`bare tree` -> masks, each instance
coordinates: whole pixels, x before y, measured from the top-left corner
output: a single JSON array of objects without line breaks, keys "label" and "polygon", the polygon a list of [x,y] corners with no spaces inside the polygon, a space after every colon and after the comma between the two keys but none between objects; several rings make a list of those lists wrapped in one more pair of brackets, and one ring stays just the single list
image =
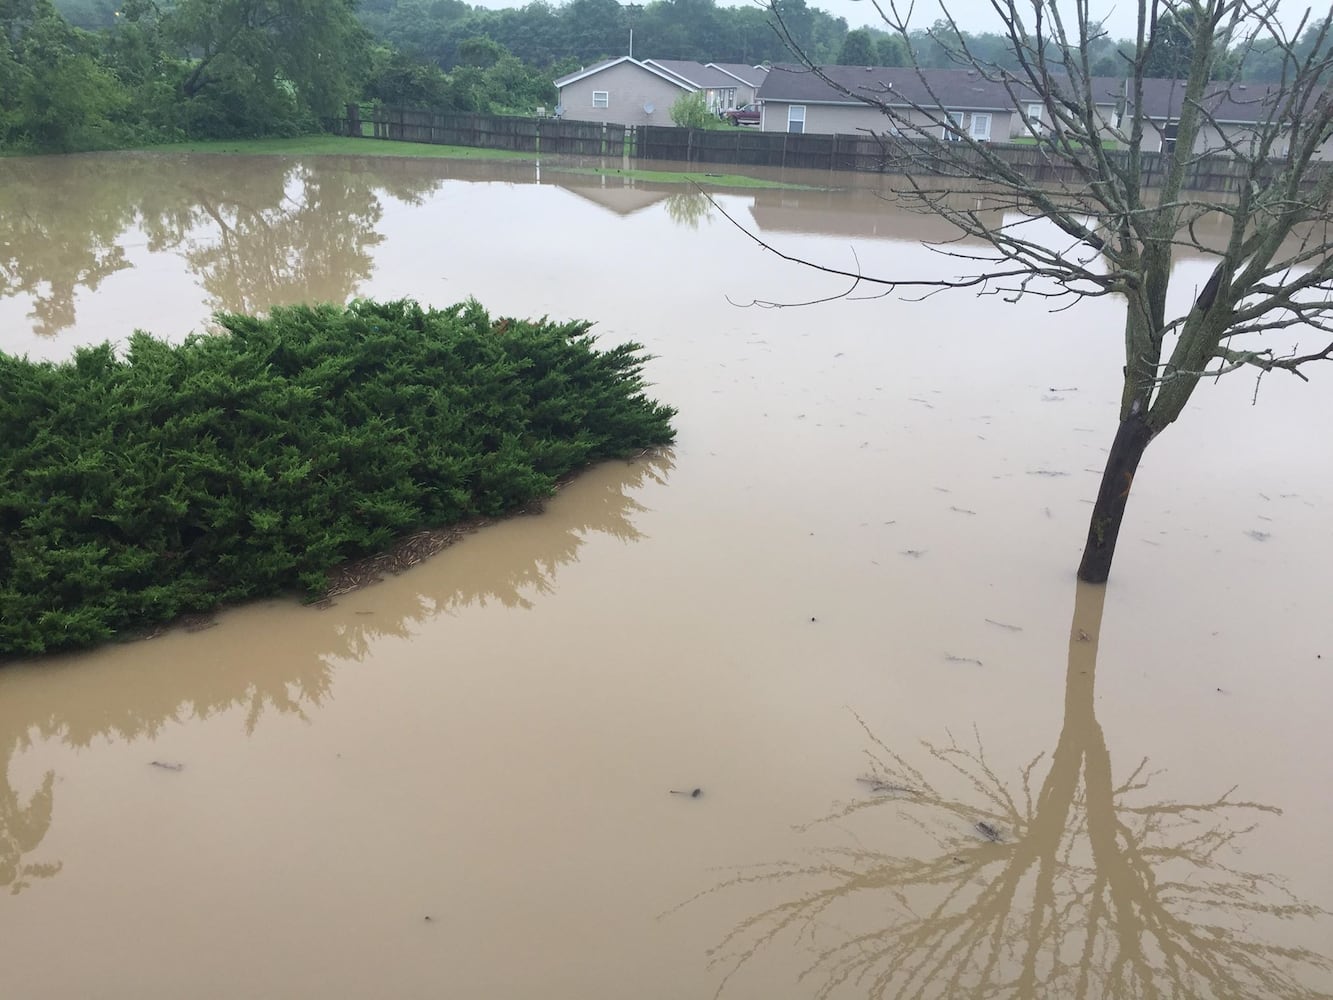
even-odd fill
[{"label": "bare tree", "polygon": [[[888,120],[881,135],[887,170],[901,177],[893,194],[914,209],[942,216],[981,250],[948,245],[935,248],[965,263],[970,273],[932,282],[856,277],[905,290],[964,288],[1014,299],[1039,297],[1061,309],[1089,296],[1118,295],[1125,303],[1123,390],[1118,425],[1095,504],[1078,577],[1093,583],[1107,580],[1134,474],[1149,443],[1180,416],[1199,381],[1239,370],[1288,371],[1305,380],[1304,365],[1333,357],[1333,300],[1332,165],[1323,159],[1333,127],[1333,93],[1323,89],[1333,63],[1329,45],[1332,11],[1286,30],[1276,17],[1277,0],[1139,0],[1136,37],[1120,50],[1124,72],[1112,81],[1092,75],[1093,53],[1105,46],[1087,0],[989,0],[1011,48],[1010,69],[971,53],[967,36],[949,13],[928,32],[961,67],[1003,90],[1036,144],[1037,165],[1023,165],[967,128],[933,89],[928,74],[913,66],[915,87],[857,84],[853,75],[815,64],[795,46],[777,5],[769,4],[772,22],[802,62],[794,71],[813,73],[834,89],[880,110]],[[1182,247],[1212,259],[1212,275],[1181,314],[1168,313],[1173,256]],[[1282,53],[1280,82],[1246,87],[1213,80],[1219,58],[1236,78],[1252,52]],[[1151,80],[1147,72],[1166,32],[1188,37],[1188,65],[1180,81]],[[908,42],[910,9],[893,0],[871,0],[890,31]],[[1224,156],[1230,192],[1202,195],[1192,191],[1205,167],[1211,171]],[[1224,216],[1230,236],[1219,245],[1200,236],[1201,222]],[[1295,336],[1318,336],[1318,347],[1303,353]],[[1237,107],[1246,108],[1244,128],[1235,125]],[[1312,28],[1315,45],[1296,44]]]},{"label": "bare tree", "polygon": [[[723,976],[718,995],[768,948],[787,954],[795,945],[809,957],[801,974],[819,1000],[843,994],[869,998],[1046,997],[1212,997],[1233,1000],[1318,1000],[1333,968],[1328,956],[1288,940],[1290,926],[1311,921],[1320,930],[1331,915],[1293,893],[1280,878],[1240,867],[1234,858],[1245,834],[1279,809],[1233,796],[1234,790],[1195,802],[1163,800],[1149,793],[1154,775],[1146,759],[1116,779],[1105,734],[1095,715],[1095,667],[1105,588],[1079,584],[1069,642],[1063,725],[1050,756],[1038,755],[1009,782],[988,762],[979,733],[971,743],[924,744],[920,751],[894,748],[867,729],[869,773],[862,794],[806,828],[813,832],[844,828],[849,845],[816,849],[802,857],[750,867],[691,900],[755,889],[760,907],[734,927],[709,954]],[[904,822],[924,832],[927,846],[916,854],[901,847]],[[901,820],[886,830],[886,810]]]}]

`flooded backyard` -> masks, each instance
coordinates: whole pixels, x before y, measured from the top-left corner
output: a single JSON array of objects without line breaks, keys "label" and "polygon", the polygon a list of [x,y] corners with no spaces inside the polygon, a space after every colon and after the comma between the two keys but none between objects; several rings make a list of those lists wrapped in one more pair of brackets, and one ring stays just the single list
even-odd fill
[{"label": "flooded backyard", "polygon": [[[1333,364],[1299,380],[1238,374],[1200,388],[1184,418],[1149,449],[1136,481],[1109,588],[1076,587],[1074,576],[1116,415],[1123,338],[1116,303],[1094,300],[1062,313],[962,292],[907,302],[795,266],[758,247],[690,189],[513,164],[337,157],[301,159],[124,154],[0,161],[0,350],[52,361],[139,327],[172,340],[207,327],[210,314],[298,301],[412,297],[437,306],[474,296],[496,315],[592,319],[604,343],[644,343],[653,395],[680,409],[674,448],[590,469],[534,513],[483,528],[410,571],[315,608],[278,600],[226,611],[210,628],[0,669],[0,948],[11,997],[747,998],[886,997],[1309,997],[1333,995],[1333,796],[1333,573]],[[937,276],[957,271],[920,243],[949,236],[940,223],[896,211],[865,178],[856,190],[731,189],[716,197],[734,219],[782,251],[870,274]],[[1207,262],[1185,258],[1181,294],[1207,279]],[[833,298],[797,309],[746,306]]]}]

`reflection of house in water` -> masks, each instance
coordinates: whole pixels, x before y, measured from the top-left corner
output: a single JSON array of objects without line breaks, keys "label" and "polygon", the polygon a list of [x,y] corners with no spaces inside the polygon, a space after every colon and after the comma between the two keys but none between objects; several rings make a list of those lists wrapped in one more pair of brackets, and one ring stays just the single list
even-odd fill
[{"label": "reflection of house in water", "polygon": [[554,175],[548,177],[551,183],[564,189],[589,202],[623,217],[633,215],[665,200],[680,188],[667,185],[651,186],[640,183],[631,183],[628,178],[608,177],[591,178]]},{"label": "reflection of house in water", "polygon": [[[918,242],[941,242],[957,240],[959,230],[938,215],[914,212],[876,190],[866,189],[815,191],[774,189],[755,191],[749,211],[755,227],[759,232],[821,235]],[[980,212],[979,217],[993,216],[992,224],[999,225],[1002,220],[1001,211]]]}]

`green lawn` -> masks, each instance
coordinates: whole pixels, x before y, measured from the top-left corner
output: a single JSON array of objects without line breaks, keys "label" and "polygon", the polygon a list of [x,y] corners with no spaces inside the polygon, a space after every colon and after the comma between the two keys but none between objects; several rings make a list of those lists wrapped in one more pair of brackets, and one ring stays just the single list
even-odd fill
[{"label": "green lawn", "polygon": [[721,187],[805,190],[828,190],[821,187],[784,182],[742,175],[700,171],[684,172],[629,169],[631,170],[566,167],[555,164],[550,169],[568,173],[607,176],[628,177],[639,180],[674,184],[697,183],[704,186]]},{"label": "green lawn", "polygon": [[[207,140],[142,147],[149,152],[187,152],[248,155],[362,155],[395,157],[424,157],[466,159],[538,160],[536,153],[323,135],[298,137],[245,140]],[[652,182],[678,184],[695,183],[715,187],[814,190],[820,188],[741,175],[698,171],[673,171],[604,169],[564,166],[557,161],[543,161],[543,167],[565,173],[625,177]]]},{"label": "green lawn", "polygon": [[525,152],[323,135],[245,140],[205,140],[141,147],[150,151],[261,155],[362,155],[478,159],[504,159],[535,160],[535,154]]}]

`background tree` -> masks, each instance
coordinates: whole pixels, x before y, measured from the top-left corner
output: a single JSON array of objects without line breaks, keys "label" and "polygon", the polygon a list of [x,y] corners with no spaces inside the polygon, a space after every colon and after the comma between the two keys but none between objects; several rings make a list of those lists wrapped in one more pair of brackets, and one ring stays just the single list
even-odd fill
[{"label": "background tree", "polygon": [[1194,11],[1185,8],[1178,12],[1168,9],[1157,19],[1149,25],[1149,33],[1145,50],[1144,75],[1152,78],[1183,79],[1189,74],[1196,32]]},{"label": "background tree", "polygon": [[[1035,296],[1063,309],[1088,296],[1113,295],[1125,305],[1123,381],[1119,421],[1092,514],[1079,577],[1095,583],[1107,580],[1136,469],[1148,445],[1182,414],[1199,382],[1242,369],[1292,372],[1305,379],[1304,366],[1333,356],[1333,341],[1303,352],[1299,340],[1333,334],[1333,174],[1318,158],[1333,128],[1333,94],[1323,89],[1333,63],[1328,42],[1333,11],[1288,33],[1269,8],[1241,0],[1139,0],[1137,34],[1128,53],[1123,116],[1105,116],[1099,108],[1116,99],[1091,72],[1098,32],[1085,0],[1066,8],[1050,0],[996,0],[1017,69],[977,57],[949,14],[928,33],[949,60],[1006,87],[1014,107],[1042,103],[1044,127],[1039,149],[1057,182],[1039,184],[988,144],[953,124],[923,78],[926,95],[906,108],[871,89],[849,90],[804,53],[776,3],[770,13],[804,63],[837,90],[880,110],[904,138],[886,142],[890,168],[903,176],[893,191],[909,208],[938,215],[987,248],[977,252],[945,249],[968,273],[936,281],[895,282],[891,276],[873,280],[903,288],[965,288],[1014,300]],[[1217,56],[1229,39],[1237,39],[1235,72],[1262,41],[1281,53],[1282,83],[1237,95],[1260,119],[1243,133],[1227,127],[1221,113],[1230,85],[1212,82]],[[1188,66],[1179,86],[1175,142],[1165,154],[1157,154],[1162,122],[1149,119],[1144,95],[1167,14],[1188,39]],[[1196,144],[1222,135],[1239,177],[1235,196],[1201,197],[1188,191]],[[1187,248],[1212,260],[1212,277],[1177,310],[1172,265],[1177,248]],[[1197,236],[1197,223],[1221,215],[1231,234],[1220,247]],[[894,0],[883,6],[887,27],[910,43],[916,36]],[[1044,225],[990,222],[986,209]],[[1149,169],[1162,179],[1159,187],[1144,186]]]},{"label": "background tree", "polygon": [[197,127],[201,119],[212,134],[255,134],[299,128],[304,117],[328,116],[359,92],[367,51],[367,36],[353,13],[353,0],[178,0],[164,17],[164,36],[189,63],[179,85],[187,106],[187,120]]},{"label": "background tree", "polygon": [[861,28],[848,32],[843,41],[837,60],[838,65],[850,65],[871,66],[877,64],[878,55],[875,44],[868,30]]}]

